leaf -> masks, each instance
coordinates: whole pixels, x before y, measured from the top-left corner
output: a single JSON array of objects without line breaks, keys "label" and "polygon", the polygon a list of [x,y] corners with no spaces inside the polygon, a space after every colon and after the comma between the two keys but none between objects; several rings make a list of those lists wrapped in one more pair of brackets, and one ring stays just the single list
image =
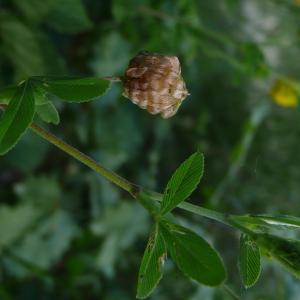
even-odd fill
[{"label": "leaf", "polygon": [[37,22],[44,18],[47,13],[56,5],[57,0],[42,0],[44,1],[36,0],[25,0],[27,1],[19,0],[13,0],[13,1],[18,8],[29,21]]},{"label": "leaf", "polygon": [[81,0],[56,0],[56,4],[54,8],[50,12],[45,19],[48,25],[59,32],[72,34],[73,33],[78,33],[89,29],[93,26],[89,18],[83,5]]},{"label": "leaf", "polygon": [[156,224],[155,228],[151,235],[150,235],[148,243],[143,256],[140,268],[138,277],[137,298],[143,299],[147,297],[155,288],[162,277],[162,271],[161,269],[164,263],[167,253],[164,239],[159,229],[159,224]]},{"label": "leaf", "polygon": [[3,204],[0,207],[0,251],[1,253],[1,248],[10,246],[12,244],[18,239],[23,236],[26,231],[31,226],[37,221],[41,214],[37,208],[33,205],[29,203],[24,203],[13,207]]},{"label": "leaf", "polygon": [[269,215],[258,215],[252,217],[258,219],[261,221],[262,221],[269,226],[276,227],[283,227],[296,228],[300,228],[300,218],[294,216],[282,215],[275,216]]},{"label": "leaf", "polygon": [[[12,252],[21,259],[42,269],[48,269],[56,263],[60,261],[61,258],[70,246],[70,244],[78,234],[79,230],[69,213],[59,209],[45,217],[34,227],[23,235],[22,238],[16,246],[11,248]],[[30,275],[28,268],[23,268],[20,264],[19,268],[14,270],[10,269],[14,276],[23,277]]]},{"label": "leaf", "polygon": [[35,109],[33,94],[32,89],[30,84],[27,80],[23,85],[19,87],[0,120],[0,154],[4,154],[10,150],[17,142],[21,136],[27,128],[31,123],[34,115]]},{"label": "leaf", "polygon": [[63,195],[58,181],[55,177],[47,175],[38,175],[40,176],[30,177],[19,183],[15,184],[14,189],[15,194],[18,196],[20,202],[30,204],[34,207],[46,212],[47,216],[53,211],[53,207],[58,207],[60,206]]},{"label": "leaf", "polygon": [[104,94],[108,89],[110,85],[110,82],[106,80],[102,80],[97,78],[82,78],[78,79],[43,79],[43,88],[50,93],[51,93],[64,100],[74,102],[84,102],[100,96]]},{"label": "leaf", "polygon": [[[112,74],[121,74],[126,67],[130,58],[130,45],[127,39],[124,38],[120,33],[113,31],[111,34],[101,35],[99,40],[95,44],[93,57],[91,63],[91,67],[96,75],[103,76],[109,76]],[[123,49],[120,53],[119,49]]]},{"label": "leaf", "polygon": [[240,241],[240,261],[239,259],[240,267],[240,271],[243,282],[243,285],[247,288],[252,287],[257,281],[259,277],[261,271],[260,254],[260,250],[257,244],[252,240],[250,236],[245,234],[241,234]]},{"label": "leaf", "polygon": [[47,103],[42,105],[37,105],[36,108],[36,112],[39,117],[45,122],[50,123],[54,123],[52,124],[58,125],[60,121],[59,115],[54,105],[50,102]]},{"label": "leaf", "polygon": [[198,152],[192,154],[189,158],[182,163],[173,175],[169,181],[166,188],[163,196],[163,200],[161,206],[161,214],[163,215],[170,211],[174,208],[181,202],[185,200],[195,189],[199,183],[203,174],[204,164],[204,158],[202,153]]},{"label": "leaf", "polygon": [[265,61],[264,55],[262,51],[257,44],[249,42],[240,45],[239,50],[239,54],[241,62],[245,65],[245,70],[249,76],[265,77],[268,73],[268,70]]},{"label": "leaf", "polygon": [[12,64],[14,64],[16,71],[16,77],[19,79],[23,79],[25,77],[32,76],[38,74],[44,74],[45,70],[45,64],[43,56],[36,33],[28,26],[17,19],[12,17],[10,17],[6,16],[1,17],[0,32],[1,30],[1,44],[3,47],[3,51],[5,55],[9,58]]},{"label": "leaf", "polygon": [[48,94],[42,86],[33,79],[33,81],[31,78],[31,84],[33,91],[35,104],[36,106],[43,105],[49,103],[49,98],[48,100],[47,94]]},{"label": "leaf", "polygon": [[300,240],[286,239],[274,235],[268,234],[257,234],[255,239],[256,243],[266,251],[268,255],[272,257],[278,261],[291,273],[300,280]]},{"label": "leaf", "polygon": [[300,229],[300,218],[292,216],[284,215],[247,215],[241,215],[239,216],[231,216],[230,218],[246,227],[247,228],[252,230],[258,233],[266,232],[267,231],[277,229],[275,230],[288,229]]},{"label": "leaf", "polygon": [[176,263],[178,267],[184,274],[200,283],[210,286],[218,286],[225,280],[226,274],[223,263],[216,251],[201,237],[192,231],[184,227],[168,222],[163,222],[163,236],[167,244],[167,247],[173,259]]},{"label": "leaf", "polygon": [[[126,203],[124,202],[114,206],[110,205],[109,204],[103,215],[102,205],[105,205],[116,202],[119,196],[118,191],[114,189],[103,179],[94,174],[88,174],[88,180],[92,180],[92,184],[90,193],[91,211],[94,220],[91,224],[92,233],[97,236],[101,236],[102,243],[95,258],[95,265],[108,279],[114,277],[117,272],[118,264],[123,262],[124,253],[131,249],[132,245],[136,242],[141,240],[148,228],[149,221],[147,212],[137,203]],[[102,195],[106,196],[104,202],[100,204],[99,200]]]}]

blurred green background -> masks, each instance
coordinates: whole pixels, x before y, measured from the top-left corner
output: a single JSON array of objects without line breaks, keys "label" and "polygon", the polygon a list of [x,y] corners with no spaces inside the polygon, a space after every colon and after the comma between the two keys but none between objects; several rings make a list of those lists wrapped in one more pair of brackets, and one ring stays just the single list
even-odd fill
[{"label": "blurred green background", "polygon": [[[190,198],[193,203],[225,212],[238,213],[281,213],[299,216],[300,208],[300,125],[298,108],[284,108],[273,104],[269,95],[274,80],[283,76],[298,80],[300,70],[300,0],[228,0],[224,1],[164,0],[0,0],[0,87],[17,82],[31,75],[109,76],[123,74],[130,58],[141,50],[177,55],[182,63],[182,72],[191,94],[183,104],[176,116],[168,120],[163,120],[140,109],[122,96],[122,86],[115,82],[107,95],[97,101],[81,104],[65,104],[53,98],[62,119],[59,126],[44,126],[59,136],[133,182],[161,192],[170,175],[185,158],[197,149],[205,153],[206,161],[205,175],[198,190]],[[135,298],[137,274],[151,223],[147,212],[126,194],[66,155],[28,131],[19,144],[7,155],[0,158],[0,300],[17,299],[81,299],[126,300]],[[264,259],[262,276],[255,287],[248,290],[243,289],[237,267],[238,233],[214,222],[180,211],[176,211],[182,222],[202,234],[220,251],[228,269],[228,285],[243,299],[299,299],[300,286],[298,281],[276,264]],[[162,300],[232,299],[224,289],[201,286],[185,278],[169,261],[163,279],[150,299]]]}]

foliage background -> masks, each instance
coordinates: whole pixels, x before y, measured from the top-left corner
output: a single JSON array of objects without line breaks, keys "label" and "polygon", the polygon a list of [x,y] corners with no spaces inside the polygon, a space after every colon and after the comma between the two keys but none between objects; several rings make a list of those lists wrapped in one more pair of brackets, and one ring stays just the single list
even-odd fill
[{"label": "foliage background", "polygon": [[[206,155],[206,172],[200,188],[193,195],[192,202],[225,212],[240,213],[281,213],[299,216],[300,206],[299,197],[300,193],[299,110],[282,108],[271,104],[269,92],[274,80],[282,75],[296,79],[299,77],[300,33],[300,1],[278,0],[253,1],[231,0],[222,1],[164,0],[117,0],[105,1],[85,0],[0,0],[0,87],[11,84],[33,75],[55,75],[106,76],[123,74],[130,58],[142,50],[178,55],[182,63],[182,71],[191,95],[183,104],[176,116],[169,120],[163,120],[146,113],[121,96],[121,86],[115,83],[109,93],[101,100],[79,105],[71,104],[65,105],[55,99],[61,118],[60,126],[48,126],[50,130],[132,181],[158,191],[162,190],[172,172],[190,154],[198,148]],[[19,144],[7,155],[0,158],[0,299],[134,299],[139,265],[149,231],[150,221],[146,212],[123,192],[28,131]],[[228,269],[228,285],[244,299],[297,299],[300,292],[299,282],[275,264],[264,259],[262,276],[255,287],[248,290],[242,288],[237,265],[238,235],[226,227],[193,215],[177,211],[183,222],[209,239],[222,254]],[[167,263],[164,278],[151,298],[160,300],[169,299],[232,299],[224,289],[213,289],[198,285],[186,279],[171,263]]]}]

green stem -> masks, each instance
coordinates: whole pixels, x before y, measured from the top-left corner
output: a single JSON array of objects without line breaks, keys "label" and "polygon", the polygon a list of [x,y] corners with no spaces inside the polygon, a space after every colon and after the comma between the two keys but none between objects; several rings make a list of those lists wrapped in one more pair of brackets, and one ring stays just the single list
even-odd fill
[{"label": "green stem", "polygon": [[[231,222],[229,218],[231,215],[226,214],[222,213],[209,209],[199,206],[186,202],[181,202],[177,207],[187,211],[219,222],[232,227],[235,227]],[[141,193],[147,197],[152,198],[150,199],[155,200],[161,202],[163,198],[163,195],[158,193],[147,191],[142,191]]]},{"label": "green stem", "polygon": [[[186,202],[181,202],[177,207],[189,212],[193,213],[206,218],[210,219],[239,230],[240,231],[247,234],[252,235],[254,234],[254,232],[245,227],[238,222],[234,219],[235,214],[231,214],[223,213],[210,209],[199,206]],[[154,200],[155,201],[161,202],[163,199],[163,195],[159,193],[153,192],[151,191],[141,190],[139,194],[138,198],[142,197]]]},{"label": "green stem", "polygon": [[[88,156],[78,150],[72,146],[63,141],[51,133],[47,131],[41,127],[33,123],[30,128],[38,135],[52,144],[98,173],[103,176],[108,180],[131,194],[135,198],[141,198],[145,197],[146,202],[147,198],[152,200],[162,202],[162,194],[151,192],[144,190],[120,176],[113,172],[107,169]],[[177,206],[180,208],[187,211],[222,223],[232,227],[237,227],[230,220],[230,215],[225,214],[209,209],[195,205],[186,202],[182,202]]]},{"label": "green stem", "polygon": [[229,226],[233,226],[232,225],[227,219],[228,219],[228,215],[221,213],[217,211],[212,210],[186,202],[183,202],[179,204],[178,207],[190,212],[197,214],[204,217],[209,218],[216,221],[220,222]]},{"label": "green stem", "polygon": [[[162,202],[163,195],[158,193],[146,191],[113,172],[107,169],[88,156],[78,150],[36,124],[32,124],[31,129],[38,135],[79,161],[98,173],[103,176],[108,180],[131,194],[135,198],[143,199],[142,204],[148,203],[147,205],[152,204],[146,199]],[[225,214],[209,209],[195,205],[186,202],[182,202],[177,207],[187,211],[219,222],[227,225],[233,227],[237,228],[233,222],[231,222],[230,215]]]},{"label": "green stem", "polygon": [[63,141],[51,133],[47,131],[41,127],[35,124],[31,124],[31,129],[38,135],[57,147],[61,150],[68,154],[104,177],[113,183],[131,194],[135,198],[139,191],[139,187],[130,182],[113,172],[107,169],[88,156],[78,150],[72,146]]}]

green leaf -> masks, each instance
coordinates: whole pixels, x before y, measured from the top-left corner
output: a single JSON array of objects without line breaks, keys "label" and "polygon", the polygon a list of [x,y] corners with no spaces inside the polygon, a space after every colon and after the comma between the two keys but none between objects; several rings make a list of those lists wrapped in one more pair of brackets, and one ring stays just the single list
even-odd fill
[{"label": "green leaf", "polygon": [[31,84],[33,91],[33,92],[35,103],[36,106],[43,105],[49,103],[49,101],[47,95],[48,94],[45,90],[39,83],[34,81],[34,79],[30,81],[32,82]]},{"label": "green leaf", "polygon": [[25,204],[20,204],[16,206],[9,206],[5,204],[0,205],[0,253],[2,248],[10,246],[18,239],[22,237],[28,229],[41,216],[41,214],[37,207],[29,203],[23,203]]},{"label": "green leaf", "polygon": [[240,271],[244,287],[248,288],[254,285],[257,281],[259,277],[261,271],[260,254],[260,250],[257,244],[252,240],[250,236],[245,234],[241,234],[240,241],[240,261],[239,259],[240,267]]},{"label": "green leaf", "polygon": [[42,105],[37,105],[36,108],[36,112],[39,117],[45,122],[50,123],[52,123],[56,125],[59,124],[60,120],[59,115],[54,105],[50,102],[47,103]]},{"label": "green leaf", "polygon": [[19,0],[13,0],[13,1],[18,8],[29,21],[33,22],[37,22],[44,18],[47,13],[55,6],[58,1],[56,0],[42,0],[44,1],[36,0],[25,0],[27,1]]},{"label": "green leaf", "polygon": [[[69,213],[61,209],[58,209],[51,214],[49,214],[33,228],[27,233],[16,247],[12,248],[14,253],[20,258],[41,268],[47,269],[60,260],[62,256],[69,248],[72,241],[78,234],[78,228]],[[28,276],[28,270],[24,269],[22,273]]]},{"label": "green leaf", "polygon": [[274,215],[258,215],[252,217],[259,219],[269,225],[269,226],[282,227],[300,228],[300,218],[294,216],[284,215],[272,216]]},{"label": "green leaf", "polygon": [[1,17],[0,29],[1,33],[1,47],[3,47],[3,52],[15,67],[17,79],[22,79],[25,77],[32,76],[38,74],[45,74],[45,63],[43,55],[39,43],[38,38],[34,29],[19,21],[18,19],[6,16]]},{"label": "green leaf", "polygon": [[13,97],[16,92],[18,86],[12,85],[0,89],[0,104],[8,104]]},{"label": "green leaf", "polygon": [[192,231],[184,227],[168,222],[163,221],[163,236],[167,244],[167,247],[173,259],[176,263],[178,267],[184,274],[200,283],[210,286],[218,286],[225,280],[226,274],[223,263],[216,251],[202,238]]},{"label": "green leaf", "polygon": [[[122,36],[119,32],[113,31],[109,34],[101,35],[99,40],[95,44],[93,57],[91,61],[91,66],[95,74],[101,76],[109,76],[112,74],[121,74],[127,66],[130,58],[130,44],[127,39]],[[123,51],[119,51],[120,48]]]},{"label": "green leaf", "polygon": [[300,240],[286,239],[274,235],[268,234],[257,234],[255,239],[256,243],[266,251],[267,255],[275,259],[281,263],[287,270],[299,279],[300,279]]},{"label": "green leaf", "polygon": [[168,183],[166,188],[164,192],[163,200],[161,206],[161,214],[163,215],[170,211],[174,208],[181,202],[185,200],[195,189],[199,183],[203,174],[204,164],[204,158],[202,153],[198,152],[192,154],[189,158],[182,163],[173,175]]},{"label": "green leaf", "polygon": [[54,8],[50,12],[45,19],[48,25],[59,32],[72,34],[73,33],[78,33],[89,29],[93,26],[89,18],[83,5],[81,0],[55,0],[56,4]]},{"label": "green leaf", "polygon": [[103,95],[107,91],[110,86],[110,82],[106,80],[102,80],[97,78],[81,78],[79,79],[42,79],[42,85],[44,89],[50,93],[55,95],[60,98],[67,101],[76,102],[84,102]]},{"label": "green leaf", "polygon": [[239,48],[239,54],[241,61],[244,65],[245,66],[245,70],[248,74],[250,76],[254,75],[256,76],[265,77],[268,73],[268,69],[266,63],[265,65],[265,60],[264,55],[262,51],[257,44],[249,42],[243,44],[241,44]]},{"label": "green leaf", "polygon": [[138,277],[137,298],[143,299],[147,297],[155,288],[162,277],[162,271],[161,269],[164,263],[167,253],[164,239],[160,230],[159,224],[156,224],[154,230],[151,234],[148,241],[142,260],[140,268]]},{"label": "green leaf", "polygon": [[23,85],[19,87],[0,120],[0,154],[4,154],[12,148],[17,142],[21,136],[27,128],[31,123],[34,115],[35,110],[34,99],[32,89],[30,84],[27,80]]},{"label": "green leaf", "polygon": [[230,218],[244,226],[249,229],[258,233],[263,233],[267,231],[273,230],[290,229],[300,229],[300,218],[292,216],[284,215],[272,216],[274,215],[241,215],[239,216],[231,216]]}]

